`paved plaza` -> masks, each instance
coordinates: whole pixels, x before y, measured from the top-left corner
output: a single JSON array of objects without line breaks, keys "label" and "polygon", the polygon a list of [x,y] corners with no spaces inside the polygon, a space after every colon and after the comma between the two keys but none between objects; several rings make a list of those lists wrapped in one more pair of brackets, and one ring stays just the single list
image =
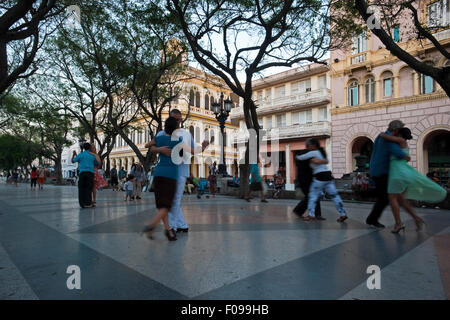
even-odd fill
[{"label": "paved plaza", "polygon": [[[343,225],[336,222],[337,214],[330,201],[323,202],[323,216],[328,220],[320,222],[303,222],[292,213],[296,200],[270,200],[266,205],[255,199],[250,203],[232,197],[218,196],[215,200],[186,195],[182,205],[190,230],[188,234],[178,234],[178,241],[169,242],[163,234],[161,225],[152,242],[139,234],[144,224],[155,214],[154,197],[152,193],[145,193],[142,200],[126,203],[123,192],[99,191],[96,209],[79,209],[76,186],[45,186],[44,190],[30,191],[28,185],[21,184],[18,188],[1,183],[0,188],[0,299],[446,299],[450,298],[450,210],[422,209],[417,210],[427,225],[424,231],[416,232],[414,223],[403,214],[407,232],[394,236],[390,231],[394,222],[390,210],[386,210],[380,221],[388,227],[382,231],[370,228],[363,223],[372,205],[361,203],[345,203],[350,218]],[[371,264],[381,267],[381,289],[369,290],[367,286],[367,269]],[[69,265],[78,265],[81,271],[81,290],[69,290],[66,283],[69,276],[66,272]]]}]

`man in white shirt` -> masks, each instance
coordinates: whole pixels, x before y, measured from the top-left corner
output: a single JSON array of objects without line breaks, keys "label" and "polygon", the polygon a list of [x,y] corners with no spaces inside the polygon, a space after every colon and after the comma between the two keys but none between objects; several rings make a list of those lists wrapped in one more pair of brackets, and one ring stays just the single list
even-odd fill
[{"label": "man in white shirt", "polygon": [[[173,203],[169,213],[169,227],[177,232],[188,232],[188,226],[185,220],[181,207],[181,201],[183,194],[186,180],[190,175],[190,164],[191,154],[184,149],[180,155],[183,161],[178,166],[179,173],[177,183],[177,188]],[[183,142],[189,145],[199,149],[198,152],[203,152],[205,148],[210,144],[207,140],[202,143],[201,149],[195,145],[194,140],[190,132],[180,127],[182,120],[182,113],[177,109],[171,109],[170,116],[178,119],[178,129],[173,133],[178,137],[183,136]],[[167,147],[160,147],[152,146],[150,149],[151,152],[161,153],[169,157],[172,153],[172,150]],[[164,131],[160,131],[156,136],[164,134]]]}]

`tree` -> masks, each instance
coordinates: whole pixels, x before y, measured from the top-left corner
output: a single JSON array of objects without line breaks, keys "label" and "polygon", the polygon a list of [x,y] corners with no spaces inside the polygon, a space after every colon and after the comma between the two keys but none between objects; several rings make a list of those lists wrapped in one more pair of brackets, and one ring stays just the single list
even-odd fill
[{"label": "tree", "polygon": [[31,162],[38,157],[39,144],[34,143],[30,143],[23,140],[21,138],[11,134],[0,134],[0,168],[8,171],[13,170],[19,167],[25,168],[31,165]]},{"label": "tree", "polygon": [[[217,1],[197,0],[167,0],[167,7],[171,14],[175,15],[196,60],[209,71],[222,78],[232,91],[243,99],[243,110],[247,129],[255,129],[257,134],[257,153],[259,153],[259,127],[256,106],[252,98],[252,81],[256,76],[272,67],[289,67],[299,63],[312,62],[326,64],[322,60],[328,50],[332,48],[330,41],[330,34],[334,29],[330,27],[329,2],[316,0],[295,1],[291,0],[261,0],[251,1],[245,0]],[[248,177],[249,147],[247,143],[245,164],[241,166],[241,185],[240,196],[243,197],[248,188]],[[240,75],[244,76],[244,81],[240,80]],[[339,42],[333,45],[339,47]]]},{"label": "tree", "polygon": [[369,27],[373,34],[377,36],[387,49],[396,57],[418,72],[431,77],[440,85],[450,98],[450,66],[440,67],[431,65],[412,55],[405,47],[394,41],[392,31],[394,26],[398,26],[400,21],[402,22],[402,28],[408,28],[402,35],[402,42],[412,40],[416,41],[420,44],[423,41],[429,41],[440,56],[450,60],[450,51],[448,47],[440,43],[433,33],[448,28],[448,25],[441,19],[429,19],[430,25],[425,19],[421,20],[421,14],[423,7],[424,1],[402,0],[375,0],[371,1],[359,0],[346,0],[342,1],[336,1],[335,5],[338,10],[345,10],[347,18],[351,17],[353,26],[359,27],[364,24]]},{"label": "tree", "polygon": [[[5,0],[0,6],[0,95],[14,84],[16,80],[28,77],[37,71],[37,66],[34,62],[38,51],[48,35],[51,31],[51,25],[53,18],[62,12],[64,1],[48,0],[23,0],[19,1]],[[33,68],[29,71],[30,66]]]}]

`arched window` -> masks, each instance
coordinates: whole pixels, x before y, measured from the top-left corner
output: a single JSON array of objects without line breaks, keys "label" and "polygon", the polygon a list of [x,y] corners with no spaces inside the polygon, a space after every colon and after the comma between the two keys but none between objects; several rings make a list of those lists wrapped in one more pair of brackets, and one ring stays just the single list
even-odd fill
[{"label": "arched window", "polygon": [[375,81],[373,77],[369,77],[365,82],[365,101],[366,103],[370,103],[375,102]]},{"label": "arched window", "polygon": [[194,106],[194,93],[193,89],[190,90],[189,99],[189,106]]},{"label": "arched window", "polygon": [[383,88],[383,97],[392,97],[393,95],[393,76],[392,72],[388,71],[385,71],[381,76]]},{"label": "arched window", "polygon": [[347,90],[348,90],[347,94],[348,100],[348,105],[350,106],[354,106],[358,105],[359,91],[358,82],[357,80],[353,80],[349,85]]},{"label": "arched window", "polygon": [[195,142],[198,143],[200,142],[200,129],[201,128],[197,127],[195,129]]},{"label": "arched window", "polygon": [[209,137],[210,139],[209,135],[209,131],[207,128],[204,133],[204,140],[209,141]]},{"label": "arched window", "polygon": [[206,111],[207,110],[209,110],[209,96],[207,93],[205,96],[205,103],[204,103]]},{"label": "arched window", "polygon": [[195,99],[195,106],[199,108],[200,108],[200,93],[198,92],[196,92]]},{"label": "arched window", "polygon": [[215,133],[213,129],[211,129],[210,132],[210,143],[212,144],[216,144],[215,137]]}]

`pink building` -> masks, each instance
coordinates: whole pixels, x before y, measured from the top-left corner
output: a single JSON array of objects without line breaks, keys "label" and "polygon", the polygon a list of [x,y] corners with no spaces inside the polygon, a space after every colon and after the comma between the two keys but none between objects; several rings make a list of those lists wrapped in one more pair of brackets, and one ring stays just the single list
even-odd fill
[{"label": "pink building", "polygon": [[[410,164],[423,174],[434,171],[438,174],[442,184],[447,184],[450,167],[450,100],[440,86],[429,77],[419,74],[390,53],[376,36],[370,33],[367,37],[361,36],[354,39],[352,47],[345,50],[331,52],[331,81],[332,101],[331,112],[332,134],[332,169],[337,178],[356,169],[355,156],[364,155],[370,158],[373,142],[379,133],[386,130],[389,122],[395,119],[401,119],[411,130],[414,138],[409,143],[411,158]],[[420,59],[436,66],[450,66],[450,62],[441,56],[428,41],[421,45],[416,41],[402,41],[402,35],[406,32],[407,22],[401,24],[400,29],[394,31],[394,39],[403,48]],[[450,48],[450,28],[439,30],[435,35],[446,48]],[[443,24],[450,23],[450,14],[442,15]],[[420,19],[428,19],[427,15],[423,15]],[[430,8],[422,12],[432,12]],[[447,10],[445,6],[441,10]]]}]

